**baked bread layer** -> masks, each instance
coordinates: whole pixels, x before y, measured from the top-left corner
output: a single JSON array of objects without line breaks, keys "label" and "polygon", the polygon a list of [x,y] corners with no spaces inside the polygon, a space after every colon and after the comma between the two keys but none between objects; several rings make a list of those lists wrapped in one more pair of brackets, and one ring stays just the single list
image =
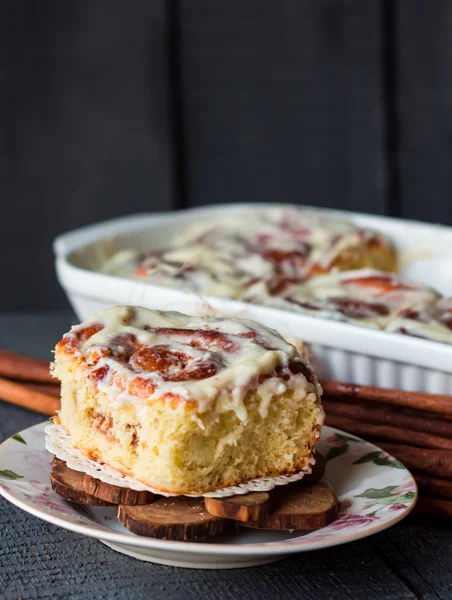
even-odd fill
[{"label": "baked bread layer", "polygon": [[294,473],[308,465],[323,422],[323,411],[319,402],[321,390],[312,369],[295,348],[274,332],[254,322],[234,319],[200,319],[175,313],[163,313],[135,307],[116,307],[102,312],[70,331],[55,348],[54,374],[61,380],[62,396],[59,420],[72,437],[73,444],[87,455],[162,491],[177,493],[201,493],[260,477]]},{"label": "baked bread layer", "polygon": [[323,422],[323,412],[315,393],[302,390],[289,390],[272,398],[267,415],[264,419],[259,412],[259,388],[247,391],[245,401],[248,417],[243,423],[232,410],[218,413],[214,410],[201,415],[196,411],[196,404],[161,398],[152,401],[138,411],[132,403],[119,407],[112,407],[109,396],[98,389],[96,384],[86,379],[74,363],[59,368],[62,385],[62,408],[59,415],[61,423],[72,436],[73,444],[89,457],[109,465],[159,490],[176,493],[201,493],[247,481],[259,477],[294,473],[308,465]]}]

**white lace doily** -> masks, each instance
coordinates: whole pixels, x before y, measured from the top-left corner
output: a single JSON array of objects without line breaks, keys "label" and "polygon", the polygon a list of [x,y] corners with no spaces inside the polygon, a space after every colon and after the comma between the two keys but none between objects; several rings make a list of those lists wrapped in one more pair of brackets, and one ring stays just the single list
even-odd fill
[{"label": "white lace doily", "polygon": [[[70,436],[61,426],[54,423],[48,425],[45,430],[46,434],[46,446],[47,450],[65,462],[70,469],[85,473],[108,484],[130,488],[137,491],[147,491],[167,497],[182,495],[164,492],[146,485],[134,478],[123,474],[111,467],[88,458],[79,450],[74,447]],[[261,478],[251,480],[245,483],[220,489],[203,494],[182,494],[184,495],[197,497],[201,496],[214,498],[245,494],[251,492],[268,491],[278,486],[301,480],[307,474],[311,474],[315,459],[311,458],[308,466],[295,474],[291,475]]]}]

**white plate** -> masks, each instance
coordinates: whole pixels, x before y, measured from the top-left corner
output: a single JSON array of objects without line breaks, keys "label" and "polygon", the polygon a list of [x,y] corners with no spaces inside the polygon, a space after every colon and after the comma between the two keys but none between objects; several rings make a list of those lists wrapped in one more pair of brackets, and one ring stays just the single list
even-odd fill
[{"label": "white plate", "polygon": [[142,560],[181,567],[213,569],[238,568],[263,564],[280,559],[289,554],[339,545],[371,535],[387,528],[399,521],[411,511],[417,499],[416,485],[409,471],[389,455],[368,442],[326,426],[317,447],[328,458],[325,478],[342,503],[338,519],[327,527],[310,533],[294,532],[261,532],[240,528],[237,533],[221,535],[204,542],[176,542],[136,536],[121,526],[115,516],[115,509],[83,507],[65,502],[52,491],[49,481],[52,456],[45,448],[45,422],[27,429],[5,441],[0,447],[0,494],[20,508],[44,520],[77,533],[97,538],[115,550]]}]

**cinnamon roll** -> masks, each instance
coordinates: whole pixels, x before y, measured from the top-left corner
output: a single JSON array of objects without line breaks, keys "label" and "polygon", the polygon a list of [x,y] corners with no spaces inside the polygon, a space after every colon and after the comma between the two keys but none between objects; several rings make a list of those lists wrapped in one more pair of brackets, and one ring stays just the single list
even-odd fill
[{"label": "cinnamon roll", "polygon": [[142,253],[132,249],[120,251],[102,266],[105,273],[127,276],[167,286],[181,288],[204,294],[244,300],[248,293],[249,288],[258,284],[264,284],[272,295],[278,295],[281,288],[290,283],[301,283],[314,276],[330,272],[369,267],[386,271],[396,270],[396,253],[394,247],[382,234],[356,226],[347,220],[328,218],[318,212],[295,208],[273,208],[242,215],[199,223],[176,235],[167,248],[161,248]]},{"label": "cinnamon roll", "polygon": [[275,332],[251,321],[192,317],[173,312],[162,312],[133,307],[114,307],[101,312],[74,328],[56,345],[54,375],[60,379],[62,391],[60,422],[71,435],[74,445],[87,455],[162,491],[176,493],[201,493],[260,477],[294,473],[308,466],[323,422],[319,384],[311,368],[295,349]]}]

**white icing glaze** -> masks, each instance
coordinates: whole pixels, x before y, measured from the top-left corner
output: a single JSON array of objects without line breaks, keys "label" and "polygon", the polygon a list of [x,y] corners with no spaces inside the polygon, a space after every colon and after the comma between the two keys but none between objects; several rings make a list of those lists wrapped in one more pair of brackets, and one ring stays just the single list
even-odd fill
[{"label": "white icing glaze", "polygon": [[385,330],[389,332],[400,333],[411,336],[423,338],[445,343],[452,344],[452,331],[439,322],[432,319],[424,321],[400,317],[397,317],[390,321]]},{"label": "white icing glaze", "polygon": [[[338,273],[334,271],[337,258],[344,252],[365,252],[367,242],[375,242],[387,250],[391,247],[383,236],[375,232],[357,227],[347,220],[326,218],[319,213],[302,209],[272,208],[241,216],[227,217],[221,220],[201,222],[176,235],[168,249],[143,257],[132,251],[121,251],[106,264],[104,269],[107,273],[148,280],[161,285],[189,289],[197,293],[231,298],[392,332],[397,331],[452,344],[452,316],[446,321],[442,320],[440,309],[429,310],[440,299],[438,294],[422,285],[400,286],[382,293],[363,284],[352,285],[350,281],[367,277],[389,277],[386,273],[365,269]],[[419,309],[430,311],[428,317],[400,322],[399,313],[404,309]],[[403,283],[394,273],[391,277],[397,285]],[[329,271],[326,275],[316,274],[320,271]],[[346,307],[342,299],[350,301]]]},{"label": "white icing glaze", "polygon": [[[439,295],[429,288],[411,283],[404,283],[396,274],[383,273],[373,269],[360,269],[353,271],[337,272],[318,276],[306,282],[299,291],[303,295],[318,299],[325,299],[348,296],[361,299],[365,301],[381,299],[386,305],[399,307],[407,305],[413,306],[430,304],[438,299]],[[384,291],[379,289],[378,282],[375,286],[362,284],[363,280],[370,281],[374,279],[388,281],[388,285],[392,284],[394,290]],[[396,289],[400,285],[402,289]]]},{"label": "white icing glaze", "polygon": [[194,225],[177,235],[165,251],[151,253],[143,258],[136,251],[133,255],[124,253],[108,262],[103,271],[110,273],[130,276],[134,265],[138,268],[134,276],[173,287],[189,288],[200,293],[238,298],[243,297],[252,281],[257,278],[270,284],[285,276],[301,281],[309,276],[313,268],[330,269],[339,253],[350,248],[363,249],[366,240],[377,239],[384,246],[389,244],[381,235],[357,227],[345,219],[331,219],[313,211],[284,208],[272,208],[241,217],[236,216]]},{"label": "white icing glaze", "polygon": [[[401,310],[431,307],[438,299],[438,294],[432,290],[423,286],[412,284],[406,284],[395,275],[369,269],[331,273],[313,278],[303,284],[287,286],[282,294],[285,306],[290,309],[291,305],[299,311],[329,318],[333,318],[377,328],[386,328],[392,319],[396,318]],[[266,303],[274,305],[271,297]]]},{"label": "white icing glaze", "polygon": [[[144,417],[146,410],[147,402],[168,394],[175,394],[182,400],[195,402],[198,414],[203,414],[214,405],[218,411],[233,410],[241,421],[246,421],[247,413],[244,401],[248,390],[257,388],[260,401],[259,412],[264,419],[267,415],[269,405],[274,395],[292,389],[303,396],[310,392],[321,393],[315,376],[310,377],[313,383],[309,383],[303,373],[311,373],[310,369],[294,347],[275,332],[252,321],[193,317],[174,312],[164,312],[135,307],[114,307],[100,312],[74,328],[64,337],[74,341],[76,355],[85,359],[86,367],[91,373],[103,369],[107,371],[98,380],[99,389],[108,395],[115,406],[132,402]],[[158,347],[160,357],[163,351],[172,353],[164,370],[142,368],[136,347],[127,361],[123,359],[129,337],[133,336],[140,351]],[[138,397],[129,386],[138,377],[153,384],[144,398]],[[82,343],[78,343],[78,334],[89,326],[101,324],[103,328]],[[194,378],[193,373],[208,366],[216,372],[201,379]],[[293,373],[294,364],[302,363]],[[267,376],[259,383],[261,375]],[[113,347],[116,356],[110,352]]]}]

